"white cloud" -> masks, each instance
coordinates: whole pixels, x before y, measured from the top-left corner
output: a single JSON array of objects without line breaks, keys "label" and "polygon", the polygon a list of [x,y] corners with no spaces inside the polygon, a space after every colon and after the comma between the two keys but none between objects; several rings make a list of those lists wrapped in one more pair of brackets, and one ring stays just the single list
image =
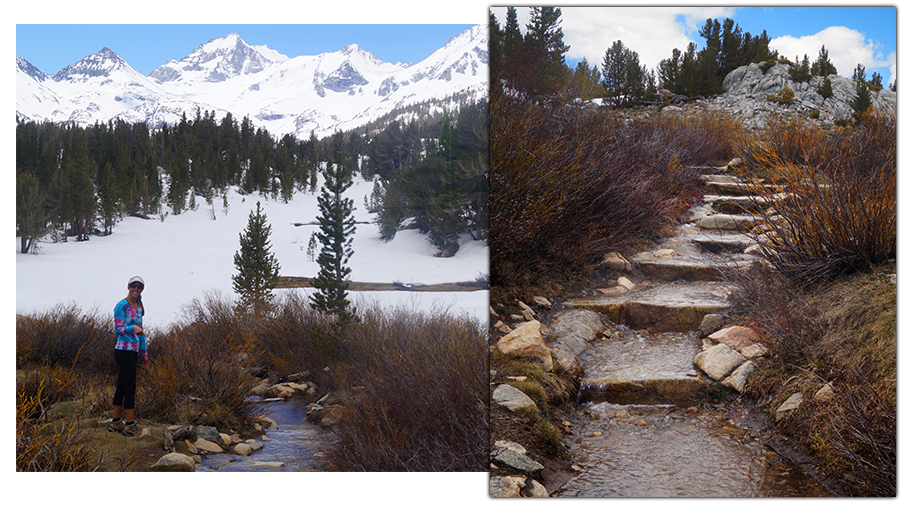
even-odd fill
[{"label": "white cloud", "polygon": [[562,25],[566,43],[571,46],[567,56],[579,60],[585,58],[593,65],[601,66],[606,51],[616,40],[621,40],[627,48],[638,53],[641,64],[654,71],[660,60],[671,57],[674,47],[684,51],[691,40],[688,35],[708,18],[729,17],[734,15],[734,8],[717,7],[563,7],[562,12]]},{"label": "white cloud", "polygon": [[796,57],[802,58],[804,54],[808,55],[811,63],[818,57],[820,48],[824,45],[829,54],[829,59],[837,69],[840,75],[850,77],[858,63],[866,67],[867,77],[870,77],[874,69],[889,67],[890,76],[885,76],[882,82],[886,86],[896,78],[896,54],[892,53],[886,56],[882,52],[882,45],[870,39],[866,39],[864,34],[856,30],[841,26],[831,26],[813,35],[803,36],[798,38],[793,36],[783,36],[773,39],[769,45],[770,49],[778,51],[780,55],[792,60]]},{"label": "white cloud", "polygon": [[[708,18],[734,17],[735,8],[726,7],[562,7],[561,25],[565,38],[565,43],[571,46],[566,56],[577,61],[586,58],[591,65],[601,66],[606,51],[616,40],[621,40],[627,48],[638,53],[641,64],[646,66],[648,70],[654,70],[662,59],[671,57],[673,47],[684,51],[691,40],[688,35]],[[530,8],[520,7],[517,11],[517,16],[523,35],[530,18]],[[507,7],[495,7],[491,9],[501,28],[505,25]]]}]

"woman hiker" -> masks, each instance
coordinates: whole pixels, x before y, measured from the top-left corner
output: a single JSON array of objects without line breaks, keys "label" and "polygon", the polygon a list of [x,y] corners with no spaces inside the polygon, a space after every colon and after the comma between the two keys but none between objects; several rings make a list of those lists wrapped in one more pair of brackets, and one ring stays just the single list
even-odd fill
[{"label": "woman hiker", "polygon": [[148,368],[149,364],[146,342],[142,326],[144,311],[141,299],[144,283],[141,277],[135,276],[128,281],[128,295],[116,305],[114,312],[114,324],[117,337],[114,353],[114,358],[119,368],[117,386],[113,399],[113,415],[108,432],[120,432],[126,436],[135,436],[137,429],[134,413],[136,385],[136,372],[139,353],[142,357],[143,366]]}]

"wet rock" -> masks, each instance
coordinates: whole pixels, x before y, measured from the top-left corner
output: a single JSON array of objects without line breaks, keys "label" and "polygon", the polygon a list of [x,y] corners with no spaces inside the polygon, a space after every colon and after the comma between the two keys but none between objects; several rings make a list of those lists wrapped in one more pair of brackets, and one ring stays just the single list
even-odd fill
[{"label": "wet rock", "polygon": [[172,452],[162,456],[154,465],[150,466],[150,470],[157,471],[182,472],[191,472],[195,471],[195,462],[191,457],[177,452]]},{"label": "wet rock", "polygon": [[729,230],[746,230],[751,228],[762,220],[758,217],[745,215],[736,215],[714,214],[702,218],[698,221],[697,226],[702,229]]},{"label": "wet rock", "polygon": [[717,344],[711,348],[696,355],[693,361],[695,367],[703,372],[710,378],[717,381],[721,380],[745,362],[746,360],[741,354],[724,344]]},{"label": "wet rock", "polygon": [[550,348],[551,354],[554,360],[556,369],[561,373],[575,380],[581,373],[581,366],[577,356],[567,349],[562,349]]},{"label": "wet rock", "polygon": [[517,357],[528,357],[537,359],[542,369],[547,372],[552,371],[553,365],[552,355],[544,342],[540,329],[540,323],[537,321],[528,321],[500,339],[496,347],[504,354]]},{"label": "wet rock", "polygon": [[507,384],[501,384],[492,392],[492,399],[496,401],[501,405],[513,411],[537,407],[534,401],[524,393],[517,389]]},{"label": "wet rock", "polygon": [[581,354],[587,347],[588,343],[594,341],[600,334],[610,329],[599,314],[590,310],[574,310],[559,315],[551,322],[550,331],[547,342],[557,349],[566,349],[576,355]]},{"label": "wet rock", "polygon": [[278,426],[276,422],[270,418],[264,415],[257,415],[254,417],[254,421],[262,426],[264,429],[277,430]]},{"label": "wet rock", "polygon": [[252,452],[251,447],[246,443],[240,443],[235,445],[233,449],[234,453],[243,456],[249,456]]},{"label": "wet rock", "polygon": [[495,476],[490,478],[489,487],[489,497],[505,498],[522,497],[521,493],[526,484],[526,478],[523,476]]},{"label": "wet rock", "polygon": [[726,378],[721,383],[739,392],[743,393],[745,387],[749,376],[756,369],[756,365],[751,361],[746,361],[736,369]]}]

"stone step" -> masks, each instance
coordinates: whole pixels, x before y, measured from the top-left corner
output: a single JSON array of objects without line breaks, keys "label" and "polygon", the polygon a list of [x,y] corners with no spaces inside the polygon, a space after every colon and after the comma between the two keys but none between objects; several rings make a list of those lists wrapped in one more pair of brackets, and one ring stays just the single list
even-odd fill
[{"label": "stone step", "polygon": [[[736,196],[753,196],[757,194],[755,186],[742,182],[723,181],[711,180],[704,182],[707,189],[716,194],[722,194]],[[774,193],[779,191],[779,187],[772,185],[763,185],[764,188]]]},{"label": "stone step", "polygon": [[711,195],[705,195],[702,199],[703,203],[711,209],[714,213],[730,215],[755,215],[759,209],[765,210],[770,204],[762,198],[755,196],[733,196]]},{"label": "stone step", "polygon": [[[670,257],[657,257],[654,253],[644,252],[631,258],[632,265],[636,267],[645,278],[657,281],[718,281],[723,279],[726,272],[733,270],[740,270],[748,267],[754,259],[751,255],[737,254],[726,256],[719,256],[706,253],[698,255],[674,255]],[[710,248],[714,249],[718,244],[709,243]],[[736,249],[737,245],[731,244],[729,248]],[[696,244],[701,245],[702,239]]]},{"label": "stone step", "polygon": [[727,297],[730,291],[729,286],[721,282],[670,282],[644,284],[624,293],[581,297],[571,299],[563,303],[572,307],[591,310],[601,313],[617,324],[624,324],[634,329],[649,329],[655,332],[677,331],[682,332],[698,330],[701,321],[706,314],[727,312],[730,307]]},{"label": "stone step", "polygon": [[581,363],[585,367],[581,380],[581,400],[597,403],[656,405],[661,404],[690,405],[705,397],[707,384],[698,374],[693,365],[693,359],[700,351],[696,334],[632,332],[618,335],[604,341],[601,347],[593,348],[582,356]]}]

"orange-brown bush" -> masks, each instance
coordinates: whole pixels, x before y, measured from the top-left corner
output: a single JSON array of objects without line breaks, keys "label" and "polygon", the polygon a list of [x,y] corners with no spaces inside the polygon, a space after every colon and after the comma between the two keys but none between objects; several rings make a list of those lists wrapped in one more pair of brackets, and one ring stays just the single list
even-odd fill
[{"label": "orange-brown bush", "polygon": [[682,116],[654,115],[651,119],[627,120],[615,112],[565,106],[554,108],[522,101],[497,93],[491,97],[490,126],[491,177],[490,192],[491,240],[491,285],[502,287],[519,284],[524,273],[533,279],[556,273],[577,274],[589,269],[607,252],[626,248],[646,236],[658,233],[699,191],[698,172],[688,166],[721,159],[730,153],[735,124],[723,115],[705,112]]},{"label": "orange-brown bush", "polygon": [[151,367],[139,375],[137,399],[141,416],[159,421],[170,421],[237,428],[247,424],[258,408],[246,398],[257,381],[249,371],[258,354],[249,328],[248,317],[238,312],[234,305],[216,296],[207,296],[204,301],[195,300],[186,308],[185,315],[189,316],[189,322],[174,325],[152,339]]},{"label": "orange-brown bush", "polygon": [[761,243],[763,255],[778,269],[798,283],[815,283],[846,273],[858,271],[896,256],[896,146],[895,121],[893,116],[868,114],[852,129],[840,129],[827,135],[798,123],[776,124],[761,134],[746,140],[744,154],[748,164],[738,172],[752,183],[752,193],[761,195],[768,208],[763,215],[767,231]]},{"label": "orange-brown bush", "polygon": [[361,312],[361,322],[343,329],[346,356],[337,369],[344,397],[353,401],[342,411],[337,444],[331,455],[337,469],[351,471],[486,471],[489,448],[489,401],[487,335],[484,325],[475,319],[440,310],[424,313],[403,309],[387,310],[371,304]]}]

